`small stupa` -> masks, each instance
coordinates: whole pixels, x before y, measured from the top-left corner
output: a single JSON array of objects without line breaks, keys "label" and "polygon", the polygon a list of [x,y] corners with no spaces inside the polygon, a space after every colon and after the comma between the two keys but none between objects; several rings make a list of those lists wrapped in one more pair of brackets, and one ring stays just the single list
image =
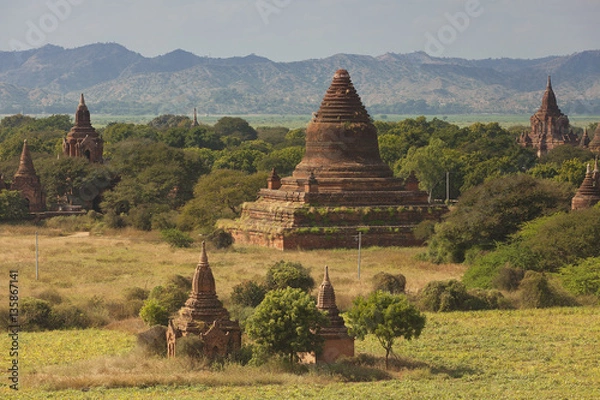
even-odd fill
[{"label": "small stupa", "polygon": [[446,205],[429,205],[427,193],[418,189],[418,182],[414,176],[405,183],[402,179],[394,177],[391,168],[381,160],[376,130],[346,70],[342,69],[335,72],[332,82],[324,97],[319,110],[314,115],[306,130],[306,151],[302,160],[296,167],[291,177],[280,178],[274,169],[269,177],[267,188],[260,190],[258,201],[244,204],[240,219],[226,227],[232,234],[236,242],[274,247],[279,249],[355,247],[357,232],[363,232],[363,245],[395,246],[418,245],[423,243],[413,237],[413,228],[424,219],[437,220],[447,211]]},{"label": "small stupa", "polygon": [[325,267],[324,279],[320,286],[317,301],[317,308],[326,312],[330,323],[328,327],[321,327],[320,334],[324,339],[323,349],[322,353],[316,356],[316,362],[332,363],[341,357],[354,357],[354,339],[348,335],[348,331],[343,319],[340,315],[336,303],[335,292],[330,280],[328,266]]},{"label": "small stupa", "polygon": [[177,339],[194,334],[203,340],[203,354],[208,358],[222,357],[241,348],[241,330],[238,322],[229,320],[229,313],[223,306],[217,296],[214,277],[209,264],[205,246],[203,241],[201,256],[192,279],[192,290],[189,298],[179,312],[179,316],[174,320],[169,320],[167,332],[167,348],[169,357],[175,357],[176,353]]},{"label": "small stupa", "polygon": [[75,116],[75,123],[74,125],[63,140],[63,154],[70,157],[84,157],[93,163],[103,163],[103,140],[96,130],[92,127],[91,123],[90,112],[85,103],[83,92],[80,98],[78,107]]},{"label": "small stupa", "polygon": [[588,149],[596,154],[600,153],[600,122],[599,122],[594,132],[594,135],[587,147],[588,147]]},{"label": "small stupa", "polygon": [[592,171],[590,166],[588,163],[585,177],[581,185],[572,199],[572,210],[585,209],[589,208],[600,202],[599,173],[597,160],[596,159],[594,171]]},{"label": "small stupa", "polygon": [[45,210],[45,194],[39,178],[35,170],[28,145],[27,140],[24,141],[18,169],[14,176],[11,186],[11,190],[19,191],[27,203],[30,212],[41,212]]}]

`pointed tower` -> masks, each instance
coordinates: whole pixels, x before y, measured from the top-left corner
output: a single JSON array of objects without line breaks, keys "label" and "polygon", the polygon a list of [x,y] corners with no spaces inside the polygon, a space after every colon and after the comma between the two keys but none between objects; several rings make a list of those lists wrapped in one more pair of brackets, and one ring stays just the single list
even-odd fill
[{"label": "pointed tower", "polygon": [[45,197],[40,180],[36,173],[28,146],[27,141],[25,139],[23,146],[18,169],[12,181],[11,190],[19,191],[28,204],[30,212],[41,212],[45,210]]},{"label": "pointed tower", "polygon": [[192,120],[191,127],[193,128],[199,126],[199,123],[197,117],[197,110],[198,109],[194,108],[193,113],[193,122]]},{"label": "pointed tower", "polygon": [[168,355],[173,358],[176,353],[176,340],[181,336],[197,335],[203,339],[203,352],[205,356],[212,358],[225,355],[241,347],[241,331],[238,321],[230,321],[228,311],[224,308],[216,293],[216,287],[214,277],[209,264],[205,246],[203,241],[200,260],[195,270],[192,280],[192,288],[190,296],[184,306],[180,309],[178,319],[170,320],[167,332]]},{"label": "pointed tower", "polygon": [[581,185],[572,200],[572,210],[585,209],[590,208],[600,201],[600,189],[594,179],[594,175],[597,174],[597,162],[593,173],[588,163],[585,177]]},{"label": "pointed tower", "polygon": [[547,86],[542,99],[542,104],[538,110],[530,119],[531,131],[527,134],[521,135],[518,141],[521,146],[534,148],[537,152],[538,156],[542,156],[555,147],[566,144],[575,146],[579,144],[579,140],[575,134],[571,130],[568,117],[562,113],[558,106],[551,82],[551,77],[548,76]]},{"label": "pointed tower", "polygon": [[86,157],[90,162],[97,163],[103,163],[103,139],[91,125],[90,113],[84,99],[84,95],[81,93],[79,104],[75,116],[75,123],[74,125],[63,140],[63,154],[70,157]]},{"label": "pointed tower", "polygon": [[580,141],[580,147],[585,148],[589,148],[590,140],[587,128],[585,128],[584,131],[583,135]]},{"label": "pointed tower", "polygon": [[328,327],[321,327],[320,334],[324,339],[323,350],[321,354],[316,356],[316,362],[332,363],[341,357],[354,357],[354,339],[348,335],[348,331],[343,319],[340,315],[336,304],[335,293],[334,289],[330,281],[328,268],[326,265],[323,281],[319,288],[317,303],[317,308],[322,311],[326,312],[330,323]]},{"label": "pointed tower", "polygon": [[599,122],[594,132],[594,135],[590,142],[588,146],[589,150],[595,153],[595,154],[599,154],[600,152],[600,122]]},{"label": "pointed tower", "polygon": [[267,188],[260,191],[257,202],[244,204],[241,219],[227,226],[237,242],[263,245],[281,249],[354,247],[357,229],[368,229],[368,234],[363,236],[363,245],[394,246],[421,245],[412,232],[414,227],[425,219],[438,220],[447,210],[447,206],[429,204],[427,193],[418,189],[414,182],[409,180],[408,187],[402,179],[394,177],[391,168],[381,160],[378,146],[377,131],[350,78],[348,71],[339,68],[335,73],[318,110],[306,128],[306,153],[290,177],[280,178],[280,187],[270,178]]}]

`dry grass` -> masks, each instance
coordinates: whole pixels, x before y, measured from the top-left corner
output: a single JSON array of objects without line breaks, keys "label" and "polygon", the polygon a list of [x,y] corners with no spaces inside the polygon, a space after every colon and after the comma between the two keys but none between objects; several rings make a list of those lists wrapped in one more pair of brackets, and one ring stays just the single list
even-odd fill
[{"label": "dry grass", "polygon": [[[22,297],[35,295],[49,288],[54,288],[66,299],[76,302],[95,295],[108,300],[121,299],[125,288],[135,286],[150,289],[165,282],[173,273],[188,276],[192,275],[199,256],[199,248],[181,249],[172,249],[154,233],[127,230],[106,232],[101,235],[71,234],[63,237],[56,229],[39,229],[29,226],[22,227],[2,226],[0,230],[0,245],[3,250],[3,261],[0,267],[0,276],[8,276],[9,270],[18,269]],[[360,281],[357,277],[357,250],[280,251],[273,249],[244,246],[236,246],[228,250],[209,249],[208,256],[215,276],[219,297],[227,305],[232,287],[245,279],[261,280],[269,266],[280,260],[299,262],[309,269],[318,286],[322,279],[324,266],[328,265],[340,308],[345,309],[357,295],[368,293],[371,289],[371,278],[378,272],[402,273],[407,277],[407,291],[415,292],[429,281],[460,278],[465,270],[464,266],[455,264],[437,265],[417,260],[415,256],[423,250],[416,248],[365,248],[362,252]],[[38,229],[39,253],[39,280],[35,281],[35,233]],[[0,299],[5,298],[6,293],[0,293]]]}]

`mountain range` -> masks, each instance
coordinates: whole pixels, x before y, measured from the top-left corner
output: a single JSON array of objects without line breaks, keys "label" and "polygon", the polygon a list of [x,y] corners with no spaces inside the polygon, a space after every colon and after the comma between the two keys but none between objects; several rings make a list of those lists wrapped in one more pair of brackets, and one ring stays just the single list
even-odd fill
[{"label": "mountain range", "polygon": [[337,54],[327,58],[290,62],[276,62],[253,54],[244,57],[218,58],[201,57],[179,49],[164,55],[148,58],[115,43],[97,43],[71,49],[50,45],[35,49],[12,52],[0,52],[0,114],[29,113],[72,113],[76,109],[80,93],[84,93],[91,112],[102,114],[189,114],[194,106],[203,114],[309,114],[316,111],[335,71],[340,68],[347,69],[358,92],[371,114],[533,113],[539,106],[549,74],[560,108],[567,114],[600,114],[600,50],[591,50],[563,56],[551,56],[535,59],[513,59],[507,58],[474,60],[432,57],[423,52],[404,54],[387,53],[377,57],[349,54]]}]

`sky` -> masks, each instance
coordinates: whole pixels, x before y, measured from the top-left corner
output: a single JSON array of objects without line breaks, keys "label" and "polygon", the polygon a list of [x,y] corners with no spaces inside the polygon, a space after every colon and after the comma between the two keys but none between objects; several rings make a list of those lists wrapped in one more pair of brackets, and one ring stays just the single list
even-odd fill
[{"label": "sky", "polygon": [[0,51],[22,50],[51,44],[72,48],[94,43],[116,42],[149,58],[181,48],[200,56],[229,57],[253,54],[284,62],[326,57],[341,53],[377,56],[387,53],[406,53],[424,51],[433,56],[475,59],[510,57],[515,58],[537,58],[552,55],[566,55],[585,50],[600,49],[600,0],[52,0],[0,0]]}]

